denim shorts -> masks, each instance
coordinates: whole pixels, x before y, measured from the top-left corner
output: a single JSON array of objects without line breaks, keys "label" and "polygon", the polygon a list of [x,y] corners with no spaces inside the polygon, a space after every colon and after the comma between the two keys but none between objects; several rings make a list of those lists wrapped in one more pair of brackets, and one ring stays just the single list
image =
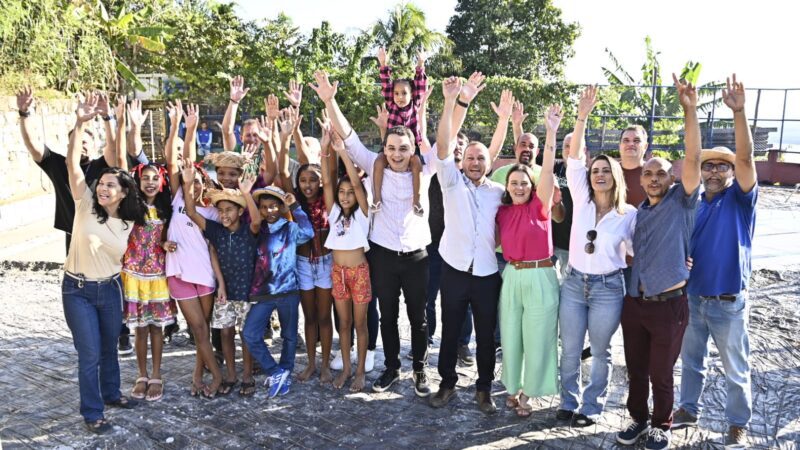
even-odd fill
[{"label": "denim shorts", "polygon": [[324,289],[328,289],[332,288],[332,277],[331,273],[332,265],[332,252],[317,258],[313,260],[310,258],[297,255],[297,272],[300,290],[313,290],[315,287]]}]

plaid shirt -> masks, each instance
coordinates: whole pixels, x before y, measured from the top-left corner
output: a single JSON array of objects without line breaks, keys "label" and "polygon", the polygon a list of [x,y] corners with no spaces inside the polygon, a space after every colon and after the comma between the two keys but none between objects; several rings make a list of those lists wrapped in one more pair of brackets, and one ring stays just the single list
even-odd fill
[{"label": "plaid shirt", "polygon": [[394,103],[393,94],[394,83],[391,78],[391,68],[383,65],[380,69],[380,77],[382,92],[389,115],[388,120],[388,127],[399,126],[405,126],[412,130],[416,138],[415,142],[418,146],[422,139],[417,118],[417,113],[421,103],[421,97],[427,87],[427,77],[423,68],[417,67],[412,85],[412,100],[409,104],[402,108]]}]

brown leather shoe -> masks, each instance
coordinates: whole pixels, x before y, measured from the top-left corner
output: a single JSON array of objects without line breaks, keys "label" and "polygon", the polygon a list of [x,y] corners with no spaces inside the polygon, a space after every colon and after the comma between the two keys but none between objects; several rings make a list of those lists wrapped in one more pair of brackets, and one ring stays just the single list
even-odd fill
[{"label": "brown leather shoe", "polygon": [[439,390],[431,397],[429,402],[432,407],[436,408],[440,408],[446,406],[456,395],[455,389],[442,387],[440,386]]},{"label": "brown leather shoe", "polygon": [[497,409],[490,392],[482,391],[477,391],[475,397],[480,410],[487,415],[496,413]]}]

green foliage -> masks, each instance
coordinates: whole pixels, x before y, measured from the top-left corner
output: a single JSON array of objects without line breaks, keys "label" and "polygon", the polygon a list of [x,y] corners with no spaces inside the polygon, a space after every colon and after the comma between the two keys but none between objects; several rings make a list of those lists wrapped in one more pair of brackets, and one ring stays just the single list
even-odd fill
[{"label": "green foliage", "polygon": [[579,33],[579,24],[563,22],[560,10],[549,0],[459,0],[455,8],[456,14],[451,18],[446,30],[448,36],[454,43],[454,54],[463,61],[464,75],[477,70],[487,75],[509,76],[524,79],[556,79],[562,76],[565,62],[573,54],[572,45]]}]

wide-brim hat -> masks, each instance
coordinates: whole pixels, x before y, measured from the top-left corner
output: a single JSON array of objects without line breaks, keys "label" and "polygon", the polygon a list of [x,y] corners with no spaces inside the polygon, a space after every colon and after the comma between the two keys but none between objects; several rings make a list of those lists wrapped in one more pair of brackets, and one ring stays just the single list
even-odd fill
[{"label": "wide-brim hat", "polygon": [[284,198],[286,194],[283,190],[275,186],[268,186],[263,188],[257,189],[252,192],[252,196],[257,204],[261,197],[265,195],[272,196],[276,198],[282,202],[284,202]]},{"label": "wide-brim hat", "polygon": [[242,170],[247,162],[246,158],[241,154],[229,151],[225,151],[218,153],[211,153],[205,157],[205,161],[217,167],[230,167]]},{"label": "wide-brim hat", "polygon": [[711,160],[722,160],[728,162],[732,165],[736,164],[735,163],[735,153],[726,147],[722,146],[718,146],[711,149],[703,149],[700,156],[701,164],[706,161]]},{"label": "wide-brim hat", "polygon": [[215,207],[219,201],[229,201],[238,205],[244,208],[248,207],[246,201],[241,191],[234,189],[229,189],[225,189],[217,190],[209,190],[208,196]]}]

